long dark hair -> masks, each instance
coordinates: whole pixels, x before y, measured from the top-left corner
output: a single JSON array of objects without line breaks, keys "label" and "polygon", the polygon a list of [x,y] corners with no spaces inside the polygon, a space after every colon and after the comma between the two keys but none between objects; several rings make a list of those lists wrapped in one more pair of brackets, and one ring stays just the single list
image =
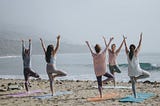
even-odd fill
[{"label": "long dark hair", "polygon": [[136,47],[134,44],[131,44],[129,48],[130,49],[129,54],[129,59],[132,60],[134,53],[134,51]]},{"label": "long dark hair", "polygon": [[50,63],[50,59],[52,54],[51,54],[54,49],[54,46],[52,45],[48,45],[47,50],[45,54],[45,58],[47,63]]}]

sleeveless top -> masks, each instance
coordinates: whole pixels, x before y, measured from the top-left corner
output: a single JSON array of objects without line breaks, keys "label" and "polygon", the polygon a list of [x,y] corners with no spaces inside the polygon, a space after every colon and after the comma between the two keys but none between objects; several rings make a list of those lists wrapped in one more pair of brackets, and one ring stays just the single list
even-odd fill
[{"label": "sleeveless top", "polygon": [[129,54],[127,55],[128,65],[128,76],[137,76],[142,75],[143,70],[140,68],[139,61],[138,56],[137,58],[134,54],[132,60],[129,59]]},{"label": "sleeveless top", "polygon": [[46,64],[48,65],[52,65],[55,69],[56,67],[56,57],[51,55],[50,62]]},{"label": "sleeveless top", "polygon": [[56,57],[51,55],[50,62],[48,63],[52,64],[56,64]]}]

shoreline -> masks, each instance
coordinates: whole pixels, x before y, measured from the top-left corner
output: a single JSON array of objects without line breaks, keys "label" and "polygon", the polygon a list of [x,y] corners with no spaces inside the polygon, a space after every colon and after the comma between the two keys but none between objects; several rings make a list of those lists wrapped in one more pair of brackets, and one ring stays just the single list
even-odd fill
[{"label": "shoreline", "polygon": [[[12,90],[7,90],[8,83],[13,84],[20,84],[24,85],[24,80],[20,79],[4,79],[0,78],[0,89],[1,87],[0,94],[0,105],[11,106],[15,105],[18,106],[94,106],[98,105],[101,106],[126,106],[130,105],[139,106],[159,106],[160,96],[160,82],[152,82],[148,81],[142,82],[137,82],[136,84],[137,92],[155,93],[154,94],[156,95],[140,103],[131,103],[129,102],[125,103],[119,102],[119,99],[128,95],[132,95],[132,90],[130,89],[105,89],[104,87],[103,92],[104,94],[108,92],[114,92],[119,94],[119,96],[114,99],[107,100],[98,102],[89,102],[88,103],[87,98],[95,96],[99,94],[98,89],[93,87],[93,86],[97,86],[97,82],[96,81],[92,81],[86,80],[88,81],[75,80],[77,81],[71,80],[55,80],[54,86],[55,91],[70,91],[74,93],[67,95],[58,96],[48,99],[40,100],[42,99],[35,99],[31,96],[49,94],[50,92],[49,81],[44,79],[40,80],[30,79],[31,87],[29,87],[29,90],[33,90],[38,89],[44,90],[47,92],[44,92],[30,96],[20,98],[14,97],[9,97],[6,95],[21,92],[25,92],[25,90],[23,86],[19,91],[18,89]],[[131,83],[125,82],[116,82],[117,87],[118,86],[131,86]],[[106,85],[104,86],[111,86],[114,84],[110,83]],[[3,91],[2,88],[6,88],[7,89]]]}]

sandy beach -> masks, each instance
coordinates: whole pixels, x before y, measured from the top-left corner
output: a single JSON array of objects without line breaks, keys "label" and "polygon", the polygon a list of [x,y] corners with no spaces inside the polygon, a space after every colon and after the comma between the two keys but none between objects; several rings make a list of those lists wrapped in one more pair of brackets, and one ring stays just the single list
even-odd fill
[{"label": "sandy beach", "polygon": [[[137,88],[137,92],[141,92],[152,93],[156,94],[154,96],[140,103],[133,103],[127,102],[125,103],[119,102],[119,99],[128,95],[132,95],[132,90],[130,89],[106,89],[108,88],[103,89],[103,93],[105,94],[111,92],[118,93],[119,95],[115,98],[113,99],[96,102],[88,102],[86,98],[93,97],[99,94],[98,89],[93,87],[97,85],[97,81],[78,81],[80,80],[74,81],[65,80],[63,81],[58,81],[56,80],[54,84],[55,86],[55,91],[70,91],[73,93],[71,94],[63,95],[59,96],[55,96],[51,98],[47,99],[38,99],[33,97],[38,96],[50,93],[49,82],[48,80],[36,80],[34,79],[30,80],[31,86],[29,89],[32,91],[33,90],[40,89],[45,92],[42,92],[23,97],[11,97],[7,95],[12,94],[20,92],[25,92],[25,90],[23,86],[23,80],[19,79],[0,79],[0,106],[160,106],[160,83],[158,82],[151,82],[147,81],[143,82],[137,82],[136,86]],[[13,84],[21,86],[20,90],[16,89],[12,90],[13,89],[8,89],[9,85],[10,85]],[[130,83],[122,82],[117,82],[116,85],[119,86],[131,86],[131,84]],[[104,86],[109,86],[113,85],[112,83],[108,83],[110,84]]]}]

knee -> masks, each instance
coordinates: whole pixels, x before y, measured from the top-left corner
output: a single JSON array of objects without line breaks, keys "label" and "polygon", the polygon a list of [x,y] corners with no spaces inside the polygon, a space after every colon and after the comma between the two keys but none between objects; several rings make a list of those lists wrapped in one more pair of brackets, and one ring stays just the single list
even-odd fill
[{"label": "knee", "polygon": [[102,83],[98,83],[98,88],[101,88],[102,87]]},{"label": "knee", "polygon": [[28,81],[24,81],[26,82],[23,84],[28,85]]},{"label": "knee", "polygon": [[146,77],[147,78],[151,76],[151,74],[149,72],[145,72],[144,74]]},{"label": "knee", "polygon": [[36,73],[35,77],[36,75],[36,79],[37,78],[41,77]]},{"label": "knee", "polygon": [[60,74],[63,76],[67,76],[67,73],[66,72],[62,72],[62,70]]},{"label": "knee", "polygon": [[113,75],[112,74],[109,78],[112,80],[115,80],[115,76]]},{"label": "knee", "polygon": [[146,77],[150,77],[151,75],[149,72],[146,76]]},{"label": "knee", "polygon": [[67,76],[67,73],[64,73],[64,76]]}]

